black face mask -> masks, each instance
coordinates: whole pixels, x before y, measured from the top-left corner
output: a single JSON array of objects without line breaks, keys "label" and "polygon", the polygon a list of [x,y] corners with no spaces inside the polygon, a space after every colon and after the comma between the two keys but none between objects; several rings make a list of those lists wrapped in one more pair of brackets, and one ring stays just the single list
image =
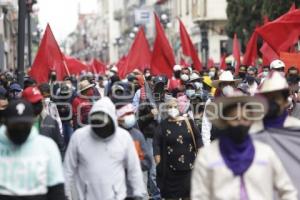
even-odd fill
[{"label": "black face mask", "polygon": [[55,81],[56,81],[56,74],[52,74],[51,73],[50,78],[52,82]]},{"label": "black face mask", "polygon": [[7,125],[7,134],[9,139],[16,145],[22,145],[27,139],[30,134],[31,128],[32,128],[32,124],[28,123],[20,123],[22,124]]},{"label": "black face mask", "polygon": [[152,76],[151,75],[149,76],[145,76],[146,81],[151,81],[152,80]]},{"label": "black face mask", "polygon": [[106,138],[114,134],[115,130],[115,127],[113,122],[111,118],[109,116],[108,118],[108,122],[104,125],[105,122],[100,120],[92,120],[91,123],[92,129],[95,134],[99,137],[102,138]]},{"label": "black face mask", "polygon": [[273,119],[279,116],[280,112],[280,108],[279,104],[278,104],[273,100],[269,100],[268,102],[269,106],[269,109],[267,115],[266,113],[265,119]]},{"label": "black face mask", "polygon": [[246,80],[248,83],[248,84],[252,85],[254,83],[255,79],[253,76],[248,76],[247,75]]},{"label": "black face mask", "polygon": [[181,71],[175,71],[174,73],[174,77],[177,79],[180,79]]},{"label": "black face mask", "polygon": [[223,134],[230,138],[234,143],[239,144],[245,141],[246,137],[247,138],[250,127],[250,126],[239,125],[237,126],[231,126],[227,127],[227,129],[223,131]]},{"label": "black face mask", "polygon": [[33,108],[35,116],[37,116],[41,113],[43,109],[43,104],[41,100],[40,102],[33,104]]},{"label": "black face mask", "polygon": [[242,79],[244,79],[246,75],[244,72],[239,72],[239,77]]}]

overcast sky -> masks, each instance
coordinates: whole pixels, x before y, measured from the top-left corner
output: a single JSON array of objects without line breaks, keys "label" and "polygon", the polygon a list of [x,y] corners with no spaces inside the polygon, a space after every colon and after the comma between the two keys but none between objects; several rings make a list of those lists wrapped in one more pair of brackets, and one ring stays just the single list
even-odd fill
[{"label": "overcast sky", "polygon": [[39,16],[39,21],[42,29],[45,29],[47,23],[49,23],[53,31],[55,36],[59,42],[62,42],[67,36],[70,33],[75,29],[77,23],[78,17],[78,11],[80,7],[81,13],[87,13],[96,12],[97,7],[96,4],[97,0],[38,0]]}]

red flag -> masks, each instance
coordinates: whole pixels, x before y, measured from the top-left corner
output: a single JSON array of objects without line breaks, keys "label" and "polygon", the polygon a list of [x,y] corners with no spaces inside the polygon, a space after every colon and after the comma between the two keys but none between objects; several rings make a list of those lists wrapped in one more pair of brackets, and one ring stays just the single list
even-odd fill
[{"label": "red flag", "polygon": [[50,71],[53,70],[56,72],[57,80],[63,80],[64,76],[68,75],[68,70],[64,62],[63,55],[60,49],[49,25],[50,24],[48,24],[42,39],[36,56],[30,71],[29,75],[33,78],[39,83],[41,83],[48,82],[49,76]]},{"label": "red flag", "polygon": [[196,70],[200,71],[202,69],[202,65],[198,56],[198,54],[195,48],[187,31],[184,25],[180,19],[178,19],[180,24],[180,34],[182,49],[183,53],[185,56],[189,56],[193,61],[194,66]]},{"label": "red flag", "polygon": [[95,74],[105,74],[106,69],[106,65],[102,62],[96,59],[93,59],[89,65],[89,67],[90,69],[88,70]]},{"label": "red flag", "polygon": [[129,73],[133,71],[134,69],[138,69],[142,71],[146,68],[150,68],[151,60],[151,54],[150,47],[145,35],[144,29],[145,28],[141,27],[138,32],[136,37],[133,43],[127,56],[126,63],[124,67],[124,70],[122,70],[122,73],[119,73],[120,77],[123,78]]},{"label": "red flag", "polygon": [[220,68],[220,69],[225,70],[226,70],[227,67],[226,62],[226,55],[225,54],[221,57]]},{"label": "red flag", "polygon": [[155,39],[152,56],[151,63],[151,70],[154,75],[158,75],[163,74],[168,76],[169,78],[172,77],[173,71],[173,67],[175,64],[175,59],[172,47],[170,45],[162,27],[158,17],[155,13],[156,38]]},{"label": "red flag", "polygon": [[267,66],[271,64],[269,63],[276,59],[279,59],[279,57],[277,53],[278,52],[275,52],[265,41],[263,45],[260,49],[260,51],[263,55],[263,66]]},{"label": "red flag", "polygon": [[250,65],[254,66],[257,56],[257,44],[258,34],[254,31],[250,39],[247,44],[246,51],[244,55],[243,61],[243,65]]},{"label": "red flag", "polygon": [[293,10],[295,11],[290,11],[273,21],[268,23],[261,27],[257,29],[257,31],[262,38],[268,43],[273,50],[277,52],[278,56],[281,51],[288,51],[289,48],[298,41],[298,37],[300,34],[300,21],[299,23],[300,15],[300,10]]},{"label": "red flag", "polygon": [[233,44],[233,54],[232,52],[235,62],[235,70],[236,74],[238,74],[240,65],[240,50],[239,43],[236,32],[234,35]]},{"label": "red flag", "polygon": [[77,60],[76,58],[64,55],[64,56],[66,63],[67,66],[69,70],[70,74],[79,75],[80,75],[80,73],[84,71],[88,71],[88,66],[80,61],[81,60]]},{"label": "red flag", "polygon": [[296,8],[295,1],[291,6],[289,12],[291,12],[295,10],[296,10]]},{"label": "red flag", "polygon": [[180,65],[184,67],[185,68],[189,66],[190,66],[185,60],[185,59],[181,57],[180,60]]},{"label": "red flag", "polygon": [[211,57],[210,59],[209,57],[208,62],[207,64],[208,68],[214,67],[215,65],[215,63],[213,59]]},{"label": "red flag", "polygon": [[126,70],[125,67],[127,60],[126,62],[127,58],[127,55],[126,57],[125,55],[120,58],[120,59],[116,64],[116,65],[118,69],[118,73],[120,74],[124,74],[124,72],[122,71]]}]

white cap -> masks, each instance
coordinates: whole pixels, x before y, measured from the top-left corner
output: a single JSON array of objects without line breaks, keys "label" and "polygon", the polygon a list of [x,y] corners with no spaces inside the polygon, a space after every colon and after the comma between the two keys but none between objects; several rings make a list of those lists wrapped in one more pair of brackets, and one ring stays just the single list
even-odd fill
[{"label": "white cap", "polygon": [[173,70],[174,71],[181,71],[182,69],[183,68],[179,65],[174,65]]},{"label": "white cap", "polygon": [[273,60],[270,65],[270,69],[286,68],[285,67],[285,66],[284,62],[278,59],[274,60]]}]

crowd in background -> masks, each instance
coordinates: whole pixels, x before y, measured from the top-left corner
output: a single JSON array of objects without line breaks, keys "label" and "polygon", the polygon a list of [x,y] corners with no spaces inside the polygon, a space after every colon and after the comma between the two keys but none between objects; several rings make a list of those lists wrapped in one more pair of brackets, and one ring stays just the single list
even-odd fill
[{"label": "crowd in background", "polygon": [[286,200],[299,199],[300,179],[298,171],[300,164],[299,150],[300,146],[300,73],[297,67],[287,66],[280,60],[274,60],[270,65],[259,68],[252,66],[242,66],[237,70],[229,65],[225,71],[215,66],[200,72],[190,67],[175,65],[173,69],[173,76],[153,75],[149,68],[143,71],[135,70],[120,80],[116,66],[109,66],[105,75],[83,73],[79,76],[66,76],[62,82],[57,80],[55,71],[49,72],[49,82],[39,84],[29,76],[24,77],[23,87],[16,80],[16,74],[12,72],[3,72],[0,76],[0,199],[17,199],[46,200],[71,199],[86,200],[161,199],[204,200],[212,199],[271,200],[275,198]]}]

